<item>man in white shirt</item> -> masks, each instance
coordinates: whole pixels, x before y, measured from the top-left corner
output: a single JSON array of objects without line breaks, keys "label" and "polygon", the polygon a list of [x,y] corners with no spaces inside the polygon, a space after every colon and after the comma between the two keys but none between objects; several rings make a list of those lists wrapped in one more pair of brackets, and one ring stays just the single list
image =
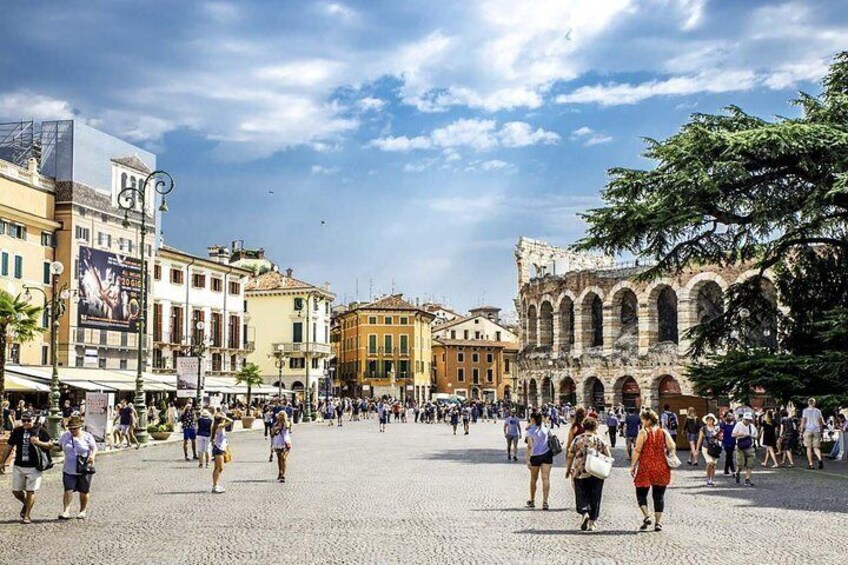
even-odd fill
[{"label": "man in white shirt", "polygon": [[821,440],[824,423],[822,412],[816,406],[816,402],[815,398],[809,398],[808,403],[808,407],[802,413],[801,427],[803,434],[804,444],[806,448],[808,463],[808,469],[814,469],[813,458],[814,452],[818,462],[818,468],[823,470],[823,463],[821,451]]},{"label": "man in white shirt", "polygon": [[740,483],[740,474],[744,469],[745,477],[745,487],[753,487],[750,479],[756,456],[755,452],[754,443],[757,433],[753,421],[754,416],[750,411],[743,414],[741,420],[734,426],[731,436],[736,439],[737,447],[737,469],[735,475],[736,482]]}]

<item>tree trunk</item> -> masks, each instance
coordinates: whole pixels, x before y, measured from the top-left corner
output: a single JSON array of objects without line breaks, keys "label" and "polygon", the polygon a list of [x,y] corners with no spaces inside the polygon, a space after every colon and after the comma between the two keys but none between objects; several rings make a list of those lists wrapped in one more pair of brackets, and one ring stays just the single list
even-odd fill
[{"label": "tree trunk", "polygon": [[7,345],[7,341],[6,337],[7,325],[5,324],[0,325],[0,402],[6,399],[5,378],[6,351]]},{"label": "tree trunk", "polygon": [[251,390],[252,388],[250,384],[248,384],[247,389],[247,414],[248,416],[252,416],[251,405],[250,403],[251,399]]}]

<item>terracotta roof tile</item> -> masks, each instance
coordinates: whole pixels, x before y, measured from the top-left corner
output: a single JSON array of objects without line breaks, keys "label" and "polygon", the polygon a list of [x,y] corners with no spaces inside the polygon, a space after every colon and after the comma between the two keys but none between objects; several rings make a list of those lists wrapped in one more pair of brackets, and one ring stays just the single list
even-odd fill
[{"label": "terracotta roof tile", "polygon": [[311,288],[323,292],[327,292],[320,288],[292,277],[288,277],[284,274],[277,271],[270,271],[255,277],[251,277],[245,287],[248,291],[252,290],[256,291],[269,290],[280,290],[298,288]]},{"label": "terracotta roof tile", "polygon": [[148,174],[152,171],[138,156],[134,155],[130,156],[112,159],[112,161],[116,163],[136,170]]}]

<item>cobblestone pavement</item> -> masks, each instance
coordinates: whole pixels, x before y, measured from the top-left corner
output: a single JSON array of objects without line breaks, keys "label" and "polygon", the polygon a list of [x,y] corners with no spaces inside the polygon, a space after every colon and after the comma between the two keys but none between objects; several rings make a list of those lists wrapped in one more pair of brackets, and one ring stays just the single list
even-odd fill
[{"label": "cobblestone pavement", "polygon": [[[0,563],[107,563],[138,564],[279,563],[293,559],[301,563],[609,563],[838,563],[848,554],[848,479],[799,469],[755,472],[755,488],[744,489],[720,475],[717,488],[705,488],[701,469],[678,472],[668,495],[665,532],[636,533],[640,519],[627,469],[619,468],[607,483],[598,531],[581,533],[560,457],[554,470],[550,512],[524,510],[529,472],[523,464],[506,462],[500,425],[477,423],[469,436],[455,435],[444,425],[391,424],[382,435],[373,419],[337,428],[314,423],[296,428],[287,484],[278,484],[261,431],[233,435],[234,460],[224,473],[225,494],[211,494],[211,472],[183,461],[180,446],[171,444],[101,457],[87,522],[58,522],[61,476],[56,470],[47,474],[29,527],[17,524],[18,505],[9,492],[8,475],[0,480]],[[624,464],[620,444],[615,456]]]}]

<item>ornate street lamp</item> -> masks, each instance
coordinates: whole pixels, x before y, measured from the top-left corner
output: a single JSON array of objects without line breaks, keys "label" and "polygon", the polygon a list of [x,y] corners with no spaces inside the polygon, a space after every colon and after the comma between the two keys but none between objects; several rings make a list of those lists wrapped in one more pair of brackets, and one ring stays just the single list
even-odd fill
[{"label": "ornate street lamp", "polygon": [[51,294],[49,298],[43,288],[32,286],[24,286],[26,291],[24,297],[29,302],[32,298],[31,289],[41,293],[44,298],[44,308],[49,312],[50,320],[50,343],[52,371],[50,389],[50,413],[47,424],[47,429],[52,439],[58,439],[62,432],[62,417],[60,413],[60,387],[58,367],[58,329],[59,321],[66,311],[66,302],[76,291],[72,291],[67,283],[58,288],[58,279],[64,271],[64,265],[58,261],[50,262],[51,285]]},{"label": "ornate street lamp", "polygon": [[144,388],[144,371],[145,365],[144,344],[146,337],[147,309],[147,280],[145,250],[145,243],[147,231],[146,214],[147,190],[149,182],[153,181],[154,197],[156,193],[162,196],[162,203],[159,208],[159,212],[168,212],[166,196],[174,190],[174,181],[170,174],[165,171],[159,170],[151,172],[138,186],[127,186],[120,191],[118,197],[118,205],[124,212],[123,226],[129,229],[129,211],[140,213],[140,242],[139,246],[140,264],[140,292],[141,300],[138,324],[137,357],[137,367],[135,389],[134,406],[138,417],[135,432],[135,436],[141,444],[148,441],[147,427],[146,404]]},{"label": "ornate street lamp", "polygon": [[205,351],[207,349],[205,341],[205,323],[199,320],[196,324],[196,330],[192,338],[192,355],[198,358],[195,411],[201,411],[202,393],[203,387],[201,382],[202,366]]}]

